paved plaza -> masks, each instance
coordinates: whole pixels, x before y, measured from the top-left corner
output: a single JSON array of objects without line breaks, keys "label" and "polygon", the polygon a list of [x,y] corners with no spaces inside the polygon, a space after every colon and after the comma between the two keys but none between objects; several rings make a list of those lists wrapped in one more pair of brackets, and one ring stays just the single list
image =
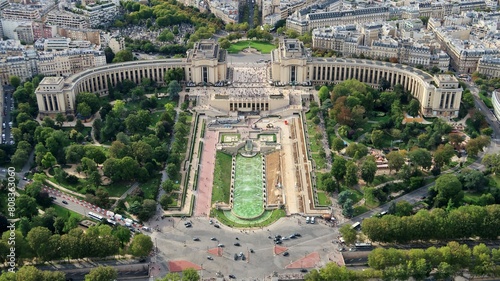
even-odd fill
[{"label": "paved plaza", "polygon": [[[192,221],[193,226],[189,229],[183,225],[186,220],[176,219],[173,222],[167,218],[158,222],[161,232],[152,232],[152,238],[156,241],[164,269],[163,273],[167,272],[167,263],[173,261],[183,264],[190,262],[203,268],[202,270],[203,278],[216,277],[216,273],[219,272],[226,276],[233,274],[240,280],[247,278],[253,280],[262,280],[274,272],[282,274],[292,274],[299,273],[300,268],[318,268],[330,261],[342,263],[341,253],[337,251],[338,245],[331,242],[338,236],[338,229],[325,224],[321,221],[315,225],[305,224],[305,219],[299,215],[280,219],[277,223],[263,229],[245,230],[235,229],[222,225],[220,229],[214,227],[209,223],[209,219],[201,217],[188,219]],[[300,233],[302,237],[285,241],[276,249],[272,239],[267,237],[277,235],[288,236],[294,233]],[[234,254],[244,253],[247,259],[234,261]],[[224,244],[224,248],[218,253],[217,244]],[[283,257],[284,248],[291,255]],[[198,237],[201,241],[193,241],[193,237]],[[242,246],[233,246],[238,241]],[[208,260],[206,256],[211,256],[214,260]],[[218,239],[212,242],[212,236]],[[251,248],[255,253],[250,253]]]}]

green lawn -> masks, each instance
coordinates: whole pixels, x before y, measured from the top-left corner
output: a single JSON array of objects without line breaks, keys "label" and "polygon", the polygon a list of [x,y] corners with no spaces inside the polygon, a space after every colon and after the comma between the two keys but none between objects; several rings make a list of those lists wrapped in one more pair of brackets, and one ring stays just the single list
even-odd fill
[{"label": "green lawn", "polygon": [[[215,217],[220,222],[231,227],[264,227],[272,224],[278,220],[286,215],[285,210],[278,209],[271,211],[264,211],[267,212],[272,212],[265,220],[257,222],[253,222],[250,220],[244,224],[232,221],[223,213],[225,211],[212,209],[211,213],[211,217]],[[263,216],[267,216],[266,212]]]},{"label": "green lawn", "polygon": [[[358,202],[363,198],[363,194],[359,191],[354,189],[347,189],[351,192],[351,196],[348,197],[353,201],[354,204]],[[344,188],[342,191],[345,190]]]},{"label": "green lawn", "polygon": [[120,197],[123,193],[127,191],[130,186],[130,183],[125,182],[121,182],[119,183],[111,183],[111,184],[106,186],[102,186],[108,192],[110,197]]},{"label": "green lawn", "polygon": [[163,110],[161,111],[154,112],[151,116],[151,125],[149,126],[154,127],[156,124],[160,119],[162,115],[165,111]]},{"label": "green lawn", "polygon": [[318,153],[314,152],[312,153],[312,157],[316,164],[316,169],[319,170],[326,169],[327,167],[325,158],[320,157]]},{"label": "green lawn", "polygon": [[466,203],[472,205],[479,205],[479,199],[481,196],[481,194],[476,193],[472,193],[466,192],[464,194],[464,200],[463,198],[464,203]]},{"label": "green lawn", "polygon": [[58,217],[62,217],[63,218],[68,219],[71,217],[75,217],[82,220],[83,216],[62,206],[54,204],[50,207],[54,209]]},{"label": "green lawn", "polygon": [[[102,187],[107,191],[110,197],[118,197],[122,195],[130,186],[130,183],[123,182],[119,182],[117,183],[113,183],[109,185],[105,186],[100,186]],[[79,179],[78,183],[74,185],[71,185],[65,182],[61,183],[57,182],[53,177],[48,179],[50,181],[70,190],[81,194],[83,198],[87,192],[86,191],[86,181],[83,179]]]},{"label": "green lawn", "polygon": [[479,95],[481,99],[485,104],[488,108],[493,108],[492,102],[491,98],[484,95],[483,93],[479,92]]},{"label": "green lawn", "polygon": [[319,205],[322,206],[328,206],[332,203],[331,202],[327,194],[323,192],[318,191],[318,197]]},{"label": "green lawn", "polygon": [[145,183],[140,183],[139,186],[144,193],[144,197],[145,199],[149,199],[156,200],[157,195],[160,187],[161,176],[162,175],[158,174]]},{"label": "green lawn", "polygon": [[370,209],[368,207],[364,206],[358,206],[354,208],[354,212],[353,217],[355,217],[359,215],[369,211]]},{"label": "green lawn", "polygon": [[230,174],[232,163],[232,156],[228,154],[221,152],[217,152],[216,155],[214,177],[212,195],[212,203],[217,202],[222,202],[229,203],[230,193],[231,174]]},{"label": "green lawn", "polygon": [[273,44],[268,42],[260,41],[248,40],[246,41],[241,41],[234,43],[232,43],[228,50],[229,53],[237,53],[245,49],[249,46],[264,54],[268,54],[277,47]]}]

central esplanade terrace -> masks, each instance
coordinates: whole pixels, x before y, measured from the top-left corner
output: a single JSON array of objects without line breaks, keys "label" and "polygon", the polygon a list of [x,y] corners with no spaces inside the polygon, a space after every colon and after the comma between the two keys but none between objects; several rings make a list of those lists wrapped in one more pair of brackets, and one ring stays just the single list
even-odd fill
[{"label": "central esplanade terrace", "polygon": [[[377,88],[382,79],[386,79],[393,86],[399,83],[421,103],[421,112],[426,116],[446,117],[451,118],[458,116],[462,92],[457,79],[449,75],[440,75],[434,76],[415,68],[404,65],[377,61],[350,59],[328,58],[316,58],[311,56],[310,52],[300,41],[293,39],[285,39],[280,42],[280,46],[271,53],[271,61],[268,65],[268,80],[285,84],[299,84],[310,81],[316,84],[329,83],[336,83],[349,79],[356,79]],[[209,85],[216,82],[226,80],[227,66],[226,52],[219,48],[217,43],[205,41],[194,46],[201,49],[189,50],[187,59],[171,59],[139,61],[120,63],[98,67],[81,72],[65,79],[61,77],[45,77],[36,90],[37,102],[41,116],[52,115],[57,113],[74,114],[76,108],[75,103],[76,95],[81,92],[90,92],[104,95],[108,94],[108,85],[114,85],[128,78],[138,84],[144,78],[148,78],[160,84],[164,83],[163,78],[167,70],[175,68],[183,68],[186,75],[186,80],[196,84],[205,83]],[[269,99],[269,110],[275,110],[285,105],[280,103],[275,105],[273,99]],[[228,103],[227,108],[231,108]]]}]

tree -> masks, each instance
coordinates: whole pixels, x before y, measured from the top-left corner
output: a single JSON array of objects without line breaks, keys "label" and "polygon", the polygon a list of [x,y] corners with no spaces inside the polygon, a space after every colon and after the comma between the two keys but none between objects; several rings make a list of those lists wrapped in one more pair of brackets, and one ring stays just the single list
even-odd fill
[{"label": "tree", "polygon": [[29,231],[27,236],[26,239],[31,248],[36,252],[37,257],[38,257],[45,261],[44,257],[47,252],[49,246],[47,242],[51,236],[52,234],[50,230],[44,227],[35,227]]},{"label": "tree", "polygon": [[330,92],[328,88],[329,87],[323,86],[319,89],[318,94],[318,96],[321,102],[324,102],[325,100],[330,98]]},{"label": "tree", "polygon": [[11,275],[9,274],[2,274],[0,280],[5,281],[23,280],[24,281],[66,281],[65,274],[61,272],[42,271],[32,266],[22,266],[15,274],[14,279],[1,279],[6,275]]},{"label": "tree", "polygon": [[347,162],[343,157],[339,156],[335,156],[332,164],[331,173],[332,175],[337,181],[338,182],[343,179],[346,173],[346,164]]},{"label": "tree", "polygon": [[500,154],[496,153],[498,154],[487,154],[483,157],[482,162],[483,166],[484,165],[494,173],[497,174],[500,172]]},{"label": "tree", "polygon": [[449,144],[442,145],[442,144],[438,146],[438,147],[434,153],[434,162],[436,166],[440,168],[441,167],[446,164],[450,164],[451,158],[455,155],[453,147]]},{"label": "tree", "polygon": [[108,63],[108,64],[112,63],[115,56],[115,55],[111,48],[110,47],[106,47],[104,50],[104,52],[106,59],[106,63]]},{"label": "tree", "polygon": [[84,103],[79,103],[77,106],[77,113],[82,117],[87,118],[91,116],[91,109],[89,105],[87,103],[83,102]]},{"label": "tree", "polygon": [[368,183],[372,183],[375,177],[375,175],[377,171],[377,166],[374,157],[367,157],[367,159],[365,160],[361,166],[361,177],[364,181]]},{"label": "tree", "polygon": [[371,134],[371,139],[372,143],[375,147],[379,148],[383,145],[385,133],[383,131],[379,130],[373,130]]},{"label": "tree", "polygon": [[200,277],[198,273],[195,269],[189,268],[182,271],[182,281],[199,281],[200,279]]},{"label": "tree", "polygon": [[219,43],[220,47],[227,50],[228,49],[229,49],[231,45],[230,41],[224,38],[225,39],[220,40]]},{"label": "tree", "polygon": [[76,104],[78,105],[81,103],[85,103],[89,106],[91,110],[91,114],[95,113],[99,110],[100,106],[100,98],[96,94],[85,92],[81,92],[83,93],[79,93],[76,97]]},{"label": "tree", "polygon": [[58,126],[61,127],[62,127],[63,123],[66,121],[66,117],[61,113],[57,113],[55,120]]},{"label": "tree", "polygon": [[167,194],[171,192],[175,189],[175,184],[172,180],[168,179],[161,183],[162,190],[163,189]]},{"label": "tree", "polygon": [[470,191],[479,191],[485,188],[488,184],[488,180],[482,172],[477,170],[467,169],[465,169],[461,171],[461,172],[458,176],[459,181],[462,183],[463,188],[464,188]]},{"label": "tree", "polygon": [[352,228],[353,227],[349,224],[344,224],[339,230],[339,232],[342,236],[344,240],[347,245],[351,245],[355,243],[357,239],[357,233],[356,229]]},{"label": "tree", "polygon": [[483,151],[483,148],[490,144],[490,138],[487,136],[479,136],[479,137],[472,139],[469,140],[466,145],[466,150],[469,156],[475,157],[478,153]]},{"label": "tree", "polygon": [[133,61],[134,57],[131,51],[127,49],[117,52],[116,54],[112,61],[114,63],[125,62],[129,61]]},{"label": "tree", "polygon": [[131,238],[131,232],[128,228],[121,225],[118,225],[113,231],[113,235],[118,238],[122,246],[122,248],[124,244],[129,242]]},{"label": "tree", "polygon": [[131,254],[137,257],[143,257],[148,256],[151,251],[153,248],[153,243],[150,237],[142,234],[139,234],[135,235],[132,242],[130,246],[130,250]]},{"label": "tree", "polygon": [[[349,144],[350,145],[346,148],[345,152],[349,157],[353,157],[356,161],[357,160],[362,157],[366,156],[368,152],[368,148],[365,145],[358,143],[353,142]],[[357,154],[357,158],[356,156]]]},{"label": "tree", "polygon": [[386,157],[388,161],[388,164],[390,171],[395,170],[397,173],[405,163],[405,159],[401,152],[397,151],[391,151]]},{"label": "tree", "polygon": [[156,201],[149,199],[145,199],[142,204],[142,207],[140,212],[139,213],[138,218],[143,221],[147,221],[148,220],[155,214],[156,210],[156,205],[157,207]]},{"label": "tree", "polygon": [[167,91],[169,94],[169,98],[172,100],[177,100],[179,96],[179,92],[182,90],[181,87],[177,81],[178,80],[173,80],[168,84]]},{"label": "tree", "polygon": [[15,88],[19,87],[21,83],[21,79],[17,76],[10,76],[9,79],[10,84]]},{"label": "tree", "polygon": [[411,215],[413,211],[413,206],[408,202],[403,200],[401,201],[400,201],[395,204],[395,208],[394,215],[401,217],[404,216],[409,216]]},{"label": "tree", "polygon": [[352,199],[348,198],[345,202],[342,207],[342,213],[344,216],[349,218],[352,217],[352,216],[354,212],[353,206],[353,202]]},{"label": "tree", "polygon": [[56,159],[52,154],[51,152],[47,152],[43,157],[41,162],[43,167],[43,168],[47,169],[53,167],[56,163]]},{"label": "tree", "polygon": [[420,109],[420,104],[418,100],[416,99],[412,99],[409,104],[407,110],[407,111],[410,116],[414,116],[414,117],[419,115]]},{"label": "tree", "polygon": [[88,273],[90,274],[85,275],[85,281],[113,281],[117,279],[117,270],[110,266],[100,266],[98,267],[93,269]]},{"label": "tree", "polygon": [[332,148],[333,150],[338,151],[342,150],[345,146],[344,141],[341,139],[337,137],[335,137],[332,142]]},{"label": "tree", "polygon": [[418,148],[413,150],[408,153],[408,157],[411,162],[417,166],[418,166],[424,169],[424,170],[428,170],[432,165],[432,157],[431,153],[427,150],[422,148]]},{"label": "tree", "polygon": [[173,201],[171,197],[169,195],[165,194],[164,193],[160,199],[160,204],[163,209],[163,210],[167,210],[169,206]]},{"label": "tree", "polygon": [[347,190],[343,190],[345,191],[340,192],[338,196],[338,203],[339,205],[343,205],[350,197],[352,195],[351,191]]},{"label": "tree", "polygon": [[358,182],[358,169],[356,165],[353,161],[348,161],[346,164],[346,168],[345,181],[346,185],[351,186],[353,186],[357,184]]},{"label": "tree", "polygon": [[166,171],[169,178],[173,179],[177,179],[178,175],[178,170],[177,166],[173,163],[169,163],[166,168]]},{"label": "tree", "polygon": [[462,184],[455,175],[451,174],[442,174],[436,181],[435,185],[432,187],[430,189],[436,192],[436,196],[434,200],[434,205],[438,207],[446,206],[449,201],[455,206],[459,206],[460,203],[464,196],[462,189]]},{"label": "tree", "polygon": [[16,198],[16,203],[17,215],[20,217],[24,217],[31,218],[31,217],[36,215],[38,212],[36,201],[35,199],[23,194]]},{"label": "tree", "polygon": [[164,278],[159,280],[160,281],[181,281],[181,278],[179,274],[177,273],[176,273],[171,272],[167,274]]}]

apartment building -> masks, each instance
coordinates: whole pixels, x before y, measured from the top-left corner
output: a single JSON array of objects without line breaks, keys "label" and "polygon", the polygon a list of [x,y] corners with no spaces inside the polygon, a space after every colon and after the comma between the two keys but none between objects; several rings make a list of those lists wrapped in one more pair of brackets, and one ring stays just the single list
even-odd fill
[{"label": "apartment building", "polygon": [[386,23],[383,24],[379,22],[360,25],[348,25],[314,29],[312,33],[312,42],[313,48],[332,50],[336,51],[340,56],[347,57],[369,57],[374,59],[397,61],[408,65],[429,67],[438,66],[443,72],[447,71],[450,59],[446,54],[432,44],[420,42],[412,39],[403,39],[399,37],[392,37],[395,33],[391,27],[393,25]]},{"label": "apartment building", "polygon": [[86,5],[83,13],[88,17],[90,28],[98,28],[106,26],[114,22],[115,19],[118,14],[118,9],[114,2],[102,1],[104,2],[95,3],[90,5]]},{"label": "apartment building", "polygon": [[120,51],[125,49],[125,42],[124,38],[119,38],[113,37],[109,40],[108,45],[108,47],[110,47],[114,54],[118,53]]},{"label": "apartment building", "polygon": [[485,75],[490,78],[500,78],[500,57],[498,56],[491,56],[487,55],[480,58],[478,62],[477,71],[481,74]]},{"label": "apartment building", "polygon": [[34,40],[34,38],[33,29],[31,23],[24,23],[15,28],[14,31],[16,33],[16,37],[18,37],[14,39],[20,40],[20,41],[25,43],[26,44],[33,44]]},{"label": "apartment building", "polygon": [[40,21],[33,21],[32,24],[33,39],[35,41],[41,38],[50,38],[54,37],[57,33],[57,27],[58,26],[45,24]]},{"label": "apartment building", "polygon": [[432,29],[435,33],[437,39],[441,45],[441,47],[450,56],[452,69],[460,73],[474,73],[478,68],[478,61],[484,56],[496,55],[500,53],[499,49],[500,45],[500,38],[484,38],[480,39],[470,32],[473,30],[471,26],[467,25],[439,26],[437,23],[433,25]]},{"label": "apartment building", "polygon": [[94,67],[106,65],[104,52],[100,51],[96,51],[89,49],[73,49],[57,52],[48,52],[24,51],[22,55],[18,56],[13,56],[0,59],[0,79],[3,81],[9,81],[9,76],[18,76],[23,82],[37,74],[42,74],[46,76],[69,76],[87,69]]},{"label": "apartment building", "polygon": [[20,81],[25,81],[30,78],[37,74],[33,73],[33,69],[31,64],[28,58],[24,56],[13,56],[9,57],[0,59],[0,80],[8,83],[10,76],[17,76],[22,80]]},{"label": "apartment building", "polygon": [[35,9],[30,7],[26,5],[16,5],[9,8],[2,10],[2,19],[7,20],[26,20],[30,21],[35,20],[40,18],[40,14],[38,9]]},{"label": "apartment building", "polygon": [[88,18],[82,15],[56,10],[48,13],[45,22],[47,24],[54,25],[60,27],[66,28],[83,29],[87,29],[90,27]]},{"label": "apartment building", "polygon": [[378,7],[376,8],[371,8],[352,10],[330,12],[312,13],[304,15],[297,11],[287,19],[286,24],[287,27],[296,31],[301,34],[305,33],[316,28],[321,28],[331,26],[372,22],[376,21],[387,20],[391,17],[391,13],[395,9],[388,7]]},{"label": "apartment building", "polygon": [[319,12],[313,9],[304,9],[300,10],[296,9],[287,19],[286,26],[302,34],[316,28],[340,25],[362,23],[392,19],[400,19],[404,18],[409,19],[421,17],[433,17],[442,18],[448,15],[459,14],[465,11],[471,11],[477,9],[484,9],[486,5],[484,0],[478,1],[465,1],[457,3],[445,2],[427,2],[417,3],[416,8],[410,7],[401,7],[379,4],[375,6],[364,8],[359,7],[353,10],[346,4],[340,7],[338,11]]},{"label": "apartment building", "polygon": [[106,65],[104,53],[88,49],[77,49],[75,50],[67,50],[62,52],[40,53],[37,63],[38,68],[38,72],[48,76],[62,76],[66,77],[90,68],[99,66]]},{"label": "apartment building", "polygon": [[[239,1],[210,1],[208,2],[210,10],[215,16],[219,18],[225,23],[238,23],[239,13]],[[256,5],[254,9],[259,9]]]}]

